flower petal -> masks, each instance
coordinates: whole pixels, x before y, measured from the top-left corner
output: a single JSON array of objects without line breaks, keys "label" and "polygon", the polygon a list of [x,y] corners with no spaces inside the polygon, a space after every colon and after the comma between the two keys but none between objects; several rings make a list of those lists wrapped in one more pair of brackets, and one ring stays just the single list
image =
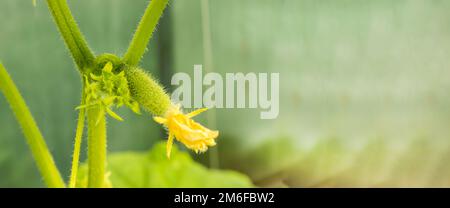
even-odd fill
[{"label": "flower petal", "polygon": [[166,152],[167,158],[169,158],[170,160],[171,151],[173,143],[173,138],[174,136],[170,133],[169,132],[168,140],[166,146]]},{"label": "flower petal", "polygon": [[196,116],[201,113],[206,111],[207,110],[209,109],[207,108],[200,108],[202,109],[198,109],[194,111],[187,114],[186,113],[186,117],[191,118]]},{"label": "flower petal", "polygon": [[153,117],[154,121],[155,121],[160,124],[164,124],[167,120],[167,119],[160,117]]}]

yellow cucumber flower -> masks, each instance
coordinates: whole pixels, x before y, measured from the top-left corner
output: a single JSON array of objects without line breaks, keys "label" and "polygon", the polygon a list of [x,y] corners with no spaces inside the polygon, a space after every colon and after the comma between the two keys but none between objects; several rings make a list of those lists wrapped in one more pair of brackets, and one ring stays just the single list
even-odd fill
[{"label": "yellow cucumber flower", "polygon": [[219,132],[208,129],[192,120],[191,118],[207,110],[206,108],[199,109],[189,113],[185,114],[180,110],[180,105],[176,105],[172,104],[167,111],[163,117],[154,116],[154,120],[158,123],[162,124],[168,129],[168,139],[166,148],[167,152],[167,157],[170,158],[170,155],[174,137],[188,148],[193,150],[197,153],[201,152],[205,152],[208,148],[208,146],[213,146],[216,144],[215,140],[218,136]]},{"label": "yellow cucumber flower", "polygon": [[139,67],[129,67],[124,70],[128,81],[131,97],[139,103],[143,108],[145,110],[153,115],[155,121],[163,125],[168,131],[167,151],[166,154],[169,159],[174,138],[183,143],[188,148],[193,150],[197,153],[206,151],[211,146],[216,145],[215,140],[218,136],[219,132],[208,129],[192,120],[193,117],[205,111],[207,109],[199,109],[185,115],[180,108],[182,106],[171,103],[170,97],[163,88],[154,78]]}]

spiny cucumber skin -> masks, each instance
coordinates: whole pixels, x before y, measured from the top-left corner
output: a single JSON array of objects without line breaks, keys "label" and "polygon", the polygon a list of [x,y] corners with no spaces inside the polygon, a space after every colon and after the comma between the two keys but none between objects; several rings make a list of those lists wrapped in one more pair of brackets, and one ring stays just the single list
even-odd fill
[{"label": "spiny cucumber skin", "polygon": [[137,67],[131,67],[124,70],[128,81],[130,91],[133,98],[148,112],[156,116],[163,116],[166,112],[171,104],[170,98],[163,88],[152,76],[141,69]]}]

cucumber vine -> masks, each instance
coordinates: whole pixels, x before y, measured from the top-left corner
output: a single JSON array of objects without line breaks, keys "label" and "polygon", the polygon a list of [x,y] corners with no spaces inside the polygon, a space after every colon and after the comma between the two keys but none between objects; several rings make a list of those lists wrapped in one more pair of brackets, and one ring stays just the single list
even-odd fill
[{"label": "cucumber vine", "polygon": [[[190,119],[206,109],[202,109],[186,114],[182,112],[179,105],[171,102],[169,96],[161,85],[147,73],[138,66],[160,18],[169,0],[151,0],[123,57],[113,54],[106,54],[94,55],[72,15],[66,0],[46,0],[48,7],[79,72],[82,83],[81,98],[80,105],[76,108],[79,112],[73,152],[71,171],[68,187],[75,187],[78,169],[81,143],[83,136],[85,123],[87,123],[87,134],[88,150],[87,154],[88,174],[88,187],[109,187],[106,159],[107,153],[107,140],[106,119],[107,115],[122,122],[123,118],[114,112],[114,108],[125,106],[137,114],[141,114],[140,107],[152,115],[158,123],[162,124],[169,130],[169,138],[167,144],[167,157],[170,157],[171,146],[174,138],[196,152],[202,152],[207,150],[209,146],[216,145],[215,140],[218,136],[218,131],[211,131]],[[0,63],[0,88],[10,105],[21,127],[44,181],[48,187],[67,187],[55,164],[42,135],[17,88],[4,67]]]}]

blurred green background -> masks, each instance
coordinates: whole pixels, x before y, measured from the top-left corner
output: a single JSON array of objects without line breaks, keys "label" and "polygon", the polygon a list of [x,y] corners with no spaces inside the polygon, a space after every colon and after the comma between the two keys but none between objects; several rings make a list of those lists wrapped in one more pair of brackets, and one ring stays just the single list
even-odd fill
[{"label": "blurred green background", "polygon": [[[236,170],[248,174],[258,186],[296,187],[365,186],[450,186],[450,95],[450,1],[442,0],[370,0],[317,1],[313,0],[172,0],[142,62],[143,67],[157,77],[170,89],[170,76],[176,72],[192,73],[194,64],[212,63],[205,70],[221,73],[232,72],[280,72],[280,115],[275,120],[259,120],[260,109],[216,109],[201,117],[206,126],[215,126],[221,133],[217,146],[207,153],[192,157],[208,166]],[[37,7],[33,7],[30,0],[0,0],[0,58],[23,94],[64,176],[68,177],[77,114],[74,108],[78,105],[80,96],[80,79],[51,18],[45,2],[38,0]],[[98,55],[105,52],[123,54],[148,0],[68,0],[73,13],[92,48]],[[39,187],[43,185],[25,141],[5,99],[0,97],[0,187]],[[148,116],[138,116],[123,108],[119,113],[126,119],[124,123],[108,119],[108,151],[113,152],[129,150],[146,151],[157,141],[166,138],[161,128]],[[205,12],[209,13],[210,27],[205,27]],[[211,47],[205,46],[210,34]]]}]

